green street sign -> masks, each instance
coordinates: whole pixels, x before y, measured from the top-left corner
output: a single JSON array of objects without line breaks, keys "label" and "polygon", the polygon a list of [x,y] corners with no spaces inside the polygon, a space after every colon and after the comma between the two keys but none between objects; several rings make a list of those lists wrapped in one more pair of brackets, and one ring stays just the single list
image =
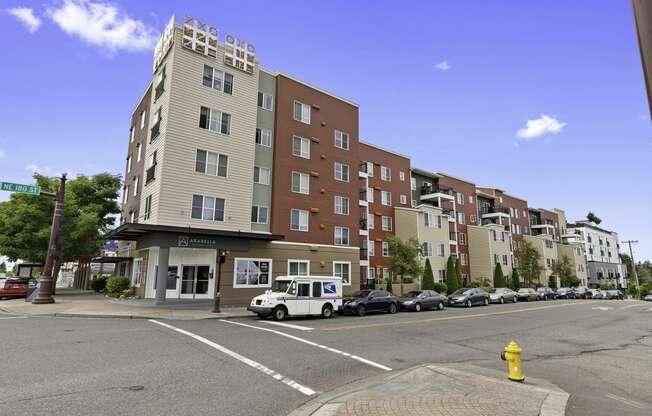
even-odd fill
[{"label": "green street sign", "polygon": [[0,190],[5,191],[20,193],[24,193],[32,195],[40,195],[40,190],[41,192],[40,186],[19,184],[13,183],[4,182],[0,182]]}]

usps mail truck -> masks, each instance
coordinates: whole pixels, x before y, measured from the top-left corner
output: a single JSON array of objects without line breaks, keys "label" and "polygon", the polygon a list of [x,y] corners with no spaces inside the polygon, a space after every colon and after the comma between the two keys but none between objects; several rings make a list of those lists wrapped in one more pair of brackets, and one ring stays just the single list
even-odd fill
[{"label": "usps mail truck", "polygon": [[298,316],[317,315],[330,319],[336,311],[342,310],[342,281],[340,277],[326,276],[279,276],[274,281],[271,290],[267,290],[264,294],[254,297],[247,309],[257,314],[259,318],[266,318],[270,316],[275,320],[282,320],[289,316]]}]

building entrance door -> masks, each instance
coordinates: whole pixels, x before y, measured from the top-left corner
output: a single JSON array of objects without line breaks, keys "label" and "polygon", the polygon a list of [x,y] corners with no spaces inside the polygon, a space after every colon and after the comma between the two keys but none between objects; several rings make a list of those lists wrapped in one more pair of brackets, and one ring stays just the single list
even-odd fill
[{"label": "building entrance door", "polygon": [[180,298],[188,298],[192,299],[197,298],[205,298],[208,294],[210,274],[210,265],[184,265],[182,268]]}]

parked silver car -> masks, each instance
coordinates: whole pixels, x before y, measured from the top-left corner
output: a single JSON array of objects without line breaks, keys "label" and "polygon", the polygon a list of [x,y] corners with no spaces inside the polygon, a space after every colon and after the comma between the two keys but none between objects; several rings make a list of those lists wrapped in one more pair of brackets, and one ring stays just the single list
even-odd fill
[{"label": "parked silver car", "polygon": [[489,293],[489,299],[491,303],[499,303],[503,304],[509,302],[516,303],[518,300],[518,294],[512,290],[508,288],[495,288],[493,289],[488,289]]}]

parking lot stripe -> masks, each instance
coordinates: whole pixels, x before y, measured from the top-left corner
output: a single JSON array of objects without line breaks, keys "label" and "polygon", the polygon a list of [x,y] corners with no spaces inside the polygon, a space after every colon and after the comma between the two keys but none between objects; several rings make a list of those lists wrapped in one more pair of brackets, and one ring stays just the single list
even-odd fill
[{"label": "parking lot stripe", "polygon": [[628,405],[639,409],[644,409],[645,407],[644,405],[635,401],[627,399],[623,397],[611,394],[606,394],[605,396],[612,399]]},{"label": "parking lot stripe", "polygon": [[305,339],[297,337],[293,335],[267,328],[260,327],[229,320],[221,320],[219,321],[231,324],[273,333],[319,348],[350,358],[368,365],[374,367],[387,371],[392,371],[391,368],[364,358],[324,345]]},{"label": "parking lot stripe", "polygon": [[0,320],[13,319],[20,319],[27,318],[27,316],[12,316],[10,317],[0,317]]},{"label": "parking lot stripe", "polygon": [[588,301],[583,302],[578,302],[559,304],[537,307],[513,310],[494,312],[452,316],[431,318],[418,320],[414,320],[380,323],[374,324],[354,325],[319,328],[324,331],[332,331],[352,329],[362,329],[375,327],[396,326],[414,324],[418,324],[427,322],[466,319],[482,317],[505,315],[540,310],[563,307],[590,304],[600,302],[598,301]]},{"label": "parking lot stripe", "polygon": [[314,328],[302,326],[291,324],[279,322],[271,321],[260,321],[267,324],[276,325],[299,330],[306,331],[310,331],[314,329]]},{"label": "parking lot stripe", "polygon": [[632,304],[627,306],[621,307],[618,309],[623,310],[631,308],[643,306],[647,306],[649,304],[643,303],[635,303],[637,304]]},{"label": "parking lot stripe", "polygon": [[315,391],[294,381],[267,367],[218,344],[205,338],[190,332],[156,320],[150,319],[149,321],[177,332],[190,337],[205,344],[226,354],[256,369],[289,386],[305,395],[310,396],[315,394]]}]

